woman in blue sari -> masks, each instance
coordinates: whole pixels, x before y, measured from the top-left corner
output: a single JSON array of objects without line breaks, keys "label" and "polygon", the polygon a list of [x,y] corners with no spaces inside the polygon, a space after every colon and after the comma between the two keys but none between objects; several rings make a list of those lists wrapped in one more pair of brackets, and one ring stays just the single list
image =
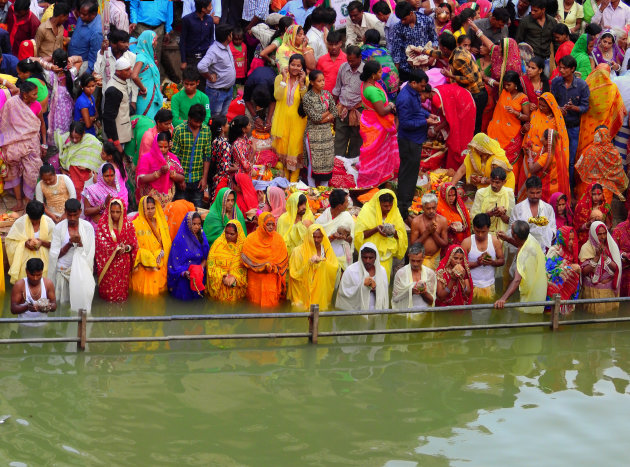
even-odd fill
[{"label": "woman in blue sari", "polygon": [[137,101],[136,114],[146,116],[154,120],[155,114],[163,107],[163,96],[160,90],[160,75],[159,68],[155,62],[155,56],[154,48],[157,38],[156,32],[148,30],[139,35],[136,51],[136,59],[131,78],[138,87],[139,91]]},{"label": "woman in blue sari", "polygon": [[206,263],[209,250],[209,245],[202,228],[201,216],[196,211],[188,213],[184,219],[172,244],[168,262],[167,286],[170,293],[176,298],[183,300],[191,300],[203,297],[206,280]]}]

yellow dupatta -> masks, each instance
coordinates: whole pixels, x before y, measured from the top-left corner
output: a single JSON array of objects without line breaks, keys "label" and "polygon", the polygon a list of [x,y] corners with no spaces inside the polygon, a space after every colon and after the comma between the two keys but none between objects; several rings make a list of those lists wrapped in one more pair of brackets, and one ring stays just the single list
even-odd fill
[{"label": "yellow dupatta", "polygon": [[[302,244],[304,236],[307,231],[307,227],[302,222],[295,224],[298,210],[299,197],[304,193],[296,192],[288,198],[286,206],[286,212],[279,217],[277,223],[277,231],[284,239],[289,255],[290,255],[293,249]],[[309,220],[314,224],[315,220],[307,200],[307,206],[306,211],[302,218],[302,221]]]},{"label": "yellow dupatta", "polygon": [[[141,264],[146,268],[166,268],[167,262],[171,247],[171,240],[167,222],[160,203],[155,201],[156,212],[155,213],[157,228],[146,218],[146,213],[147,195],[140,200],[139,207],[139,215],[133,222],[137,237],[138,243],[138,253],[135,261],[134,268]],[[160,261],[160,265],[157,264],[157,259],[163,251],[163,256]]]},{"label": "yellow dupatta", "polygon": [[[237,230],[237,239],[235,243],[228,242],[225,235],[225,228],[221,235],[214,241],[208,255],[207,262],[207,270],[208,284],[207,291],[209,296],[214,299],[223,302],[234,302],[244,297],[246,292],[247,282],[247,271],[242,262],[241,257],[243,246],[246,238],[241,223],[237,220],[230,220],[226,226],[231,224],[235,226]],[[233,275],[236,279],[236,285],[233,287],[226,287],[223,283],[223,277],[228,274]]]},{"label": "yellow dupatta", "polygon": [[278,66],[278,71],[280,72],[289,65],[289,60],[292,55],[297,54],[302,55],[306,52],[313,50],[312,48],[307,46],[305,50],[298,49],[295,44],[295,39],[299,31],[302,27],[296,24],[292,24],[285,32],[282,43],[278,48],[276,52],[276,58]]},{"label": "yellow dupatta", "polygon": [[[289,273],[290,277],[287,298],[291,300],[293,307],[304,310],[308,310],[311,304],[318,304],[321,310],[329,310],[339,269],[339,263],[325,231],[320,224],[312,224],[307,230],[303,243],[292,251],[289,266]],[[322,248],[325,259],[318,263],[311,263],[311,258],[315,255],[321,256],[323,252],[316,250],[313,238],[314,231],[320,231],[323,237]]]},{"label": "yellow dupatta", "polygon": [[[5,246],[10,267],[9,269],[10,283],[14,284],[20,279],[26,277],[25,265],[28,260],[32,258],[38,258],[42,260],[44,264],[43,277],[47,277],[48,265],[49,249],[45,248],[41,248],[36,251],[28,250],[25,246],[26,241],[35,237],[34,229],[31,221],[27,214],[17,220],[10,230],[5,240]],[[52,229],[49,229],[48,220],[49,219],[46,215],[42,215],[40,222],[39,239],[48,242],[52,242]],[[1,281],[4,282],[4,275]]]},{"label": "yellow dupatta", "polygon": [[[484,133],[478,133],[473,137],[472,141],[468,144],[468,148],[464,163],[466,170],[466,179],[467,183],[471,183],[471,176],[476,175],[489,178],[493,165],[503,167],[507,173],[507,177],[505,187],[515,189],[515,177],[510,163],[498,141],[490,137]],[[482,163],[481,154],[489,155],[486,161]],[[478,188],[483,187],[481,184]]]},{"label": "yellow dupatta", "polygon": [[[516,263],[517,270],[522,279],[519,286],[520,298],[520,302],[529,302],[544,301],[546,297],[547,287],[546,262],[546,258],[538,241],[530,234],[525,242],[518,252]],[[530,314],[543,313],[545,306],[523,308],[522,311]]]}]

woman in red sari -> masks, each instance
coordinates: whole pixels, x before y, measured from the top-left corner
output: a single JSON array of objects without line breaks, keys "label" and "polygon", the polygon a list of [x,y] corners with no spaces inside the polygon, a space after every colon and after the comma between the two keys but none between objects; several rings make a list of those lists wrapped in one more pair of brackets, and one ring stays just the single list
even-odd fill
[{"label": "woman in red sari", "polygon": [[234,176],[234,190],[237,194],[236,199],[236,204],[243,214],[245,220],[247,231],[247,235],[253,232],[257,227],[258,196],[250,176],[243,173],[239,173]]},{"label": "woman in red sari", "polygon": [[[578,234],[578,246],[581,248],[589,239],[589,231],[591,223],[596,220],[604,222],[609,230],[612,225],[611,205],[606,203],[602,185],[595,183],[591,183],[582,197],[575,207],[574,220],[574,227]],[[599,211],[601,215],[597,212],[593,214],[593,211]]]},{"label": "woman in red sari", "polygon": [[96,231],[96,251],[95,258],[97,270],[99,296],[103,299],[110,302],[122,302],[127,301],[131,272],[138,248],[136,235],[134,227],[127,219],[124,204],[120,199],[112,199],[109,204],[107,215],[101,216]]},{"label": "woman in red sari", "polygon": [[435,306],[449,306],[466,305],[471,304],[473,295],[473,284],[466,254],[460,245],[451,245],[448,249],[446,254],[442,259],[436,272],[437,282],[436,301]]},{"label": "woman in red sari", "polygon": [[617,225],[612,234],[612,236],[619,248],[620,252],[622,268],[622,272],[620,296],[625,297],[630,296],[630,211],[626,220]]},{"label": "woman in red sari", "polygon": [[363,141],[360,151],[358,169],[357,188],[375,188],[397,176],[400,160],[396,136],[397,130],[394,113],[396,108],[388,99],[385,91],[378,82],[381,78],[382,72],[381,64],[373,60],[367,60],[360,76],[361,82],[361,98],[365,109],[362,113],[360,123],[360,135]]},{"label": "woman in red sari", "polygon": [[448,234],[449,244],[461,244],[464,239],[470,237],[470,216],[467,208],[461,197],[459,196],[457,188],[451,182],[446,182],[440,186],[437,210],[438,213],[446,218],[448,223]]},{"label": "woman in red sari", "polygon": [[[562,300],[571,300],[579,298],[580,282],[580,269],[578,255],[578,244],[576,232],[573,227],[568,226],[564,226],[557,230],[556,242],[548,251],[546,255],[546,268],[548,281],[547,290],[547,299],[552,301],[554,294],[560,294]],[[574,305],[563,305],[560,310],[562,315],[569,313],[574,310]]]}]

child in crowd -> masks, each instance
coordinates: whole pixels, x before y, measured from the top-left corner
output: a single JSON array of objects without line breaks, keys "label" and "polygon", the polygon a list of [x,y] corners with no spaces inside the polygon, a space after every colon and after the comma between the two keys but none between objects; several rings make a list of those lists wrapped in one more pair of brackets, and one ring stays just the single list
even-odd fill
[{"label": "child in crowd", "polygon": [[82,93],[76,100],[74,108],[74,121],[81,121],[85,124],[86,132],[95,136],[96,136],[95,122],[97,118],[96,111],[95,101],[93,94],[96,88],[96,81],[93,75],[85,73],[80,77],[80,84],[82,89]]},{"label": "child in crowd", "polygon": [[206,110],[206,116],[203,123],[207,126],[210,116],[209,97],[203,92],[198,89],[200,82],[200,76],[196,68],[188,67],[183,71],[183,89],[173,96],[171,100],[171,109],[173,116],[173,126],[175,127],[183,122],[187,121],[188,112],[191,106],[195,104],[201,104]]},{"label": "child in crowd", "polygon": [[236,83],[239,84],[244,85],[247,74],[247,48],[243,45],[244,36],[244,32],[242,28],[234,28],[232,41],[230,44],[230,48],[234,61],[236,72]]}]

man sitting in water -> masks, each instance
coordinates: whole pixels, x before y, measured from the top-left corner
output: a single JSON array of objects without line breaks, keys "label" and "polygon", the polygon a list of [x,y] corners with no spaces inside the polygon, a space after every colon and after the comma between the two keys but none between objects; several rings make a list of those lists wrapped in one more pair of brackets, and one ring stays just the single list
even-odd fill
[{"label": "man sitting in water", "polygon": [[473,228],[474,234],[470,237],[464,239],[461,246],[468,255],[469,266],[473,283],[473,299],[478,298],[484,300],[493,299],[495,295],[495,270],[504,264],[502,242],[495,236],[489,234],[491,222],[489,214],[479,213],[473,219]]},{"label": "man sitting in water", "polygon": [[71,309],[75,311],[82,309],[90,312],[95,286],[93,275],[93,269],[95,249],[95,235],[93,227],[88,221],[80,219],[81,211],[81,203],[76,199],[69,199],[65,204],[65,219],[54,227],[52,240],[48,275],[55,285],[55,293],[61,303],[70,302]]},{"label": "man sitting in water", "polygon": [[11,294],[11,313],[24,318],[40,318],[45,317],[47,313],[56,311],[55,287],[51,280],[43,277],[44,262],[38,258],[31,258],[26,263],[26,278],[20,280],[13,286]]},{"label": "man sitting in water", "polygon": [[[518,289],[520,293],[520,302],[528,302],[545,301],[547,292],[546,258],[537,240],[530,232],[530,227],[527,222],[519,220],[512,224],[512,242],[518,249],[515,262],[516,266],[513,279],[500,299],[495,302],[494,307],[499,309],[503,308],[506,302],[514,292]],[[543,313],[544,306],[530,307],[522,309],[525,313]]]},{"label": "man sitting in water", "polygon": [[348,267],[344,273],[340,282],[336,302],[336,307],[341,310],[360,310],[389,309],[389,303],[388,281],[385,268],[381,266],[377,246],[368,241],[361,247],[359,260]]},{"label": "man sitting in water", "polygon": [[409,264],[400,269],[396,274],[394,280],[392,298],[392,308],[396,309],[419,308],[426,308],[434,305],[437,283],[436,275],[434,271],[423,265],[424,257],[424,246],[419,242],[411,245],[408,252]]},{"label": "man sitting in water", "polygon": [[440,250],[448,245],[448,222],[444,216],[437,214],[437,197],[431,193],[423,194],[422,203],[423,213],[413,219],[411,225],[410,244],[418,242],[424,244],[425,255],[423,264],[434,271],[437,269],[440,261]]},{"label": "man sitting in water", "polygon": [[489,232],[495,234],[500,231],[506,231],[509,227],[509,219],[515,204],[513,189],[505,187],[507,175],[506,171],[501,167],[496,167],[492,169],[490,176],[490,186],[477,190],[470,213],[471,219],[480,213],[485,213],[491,218],[491,222]]}]

